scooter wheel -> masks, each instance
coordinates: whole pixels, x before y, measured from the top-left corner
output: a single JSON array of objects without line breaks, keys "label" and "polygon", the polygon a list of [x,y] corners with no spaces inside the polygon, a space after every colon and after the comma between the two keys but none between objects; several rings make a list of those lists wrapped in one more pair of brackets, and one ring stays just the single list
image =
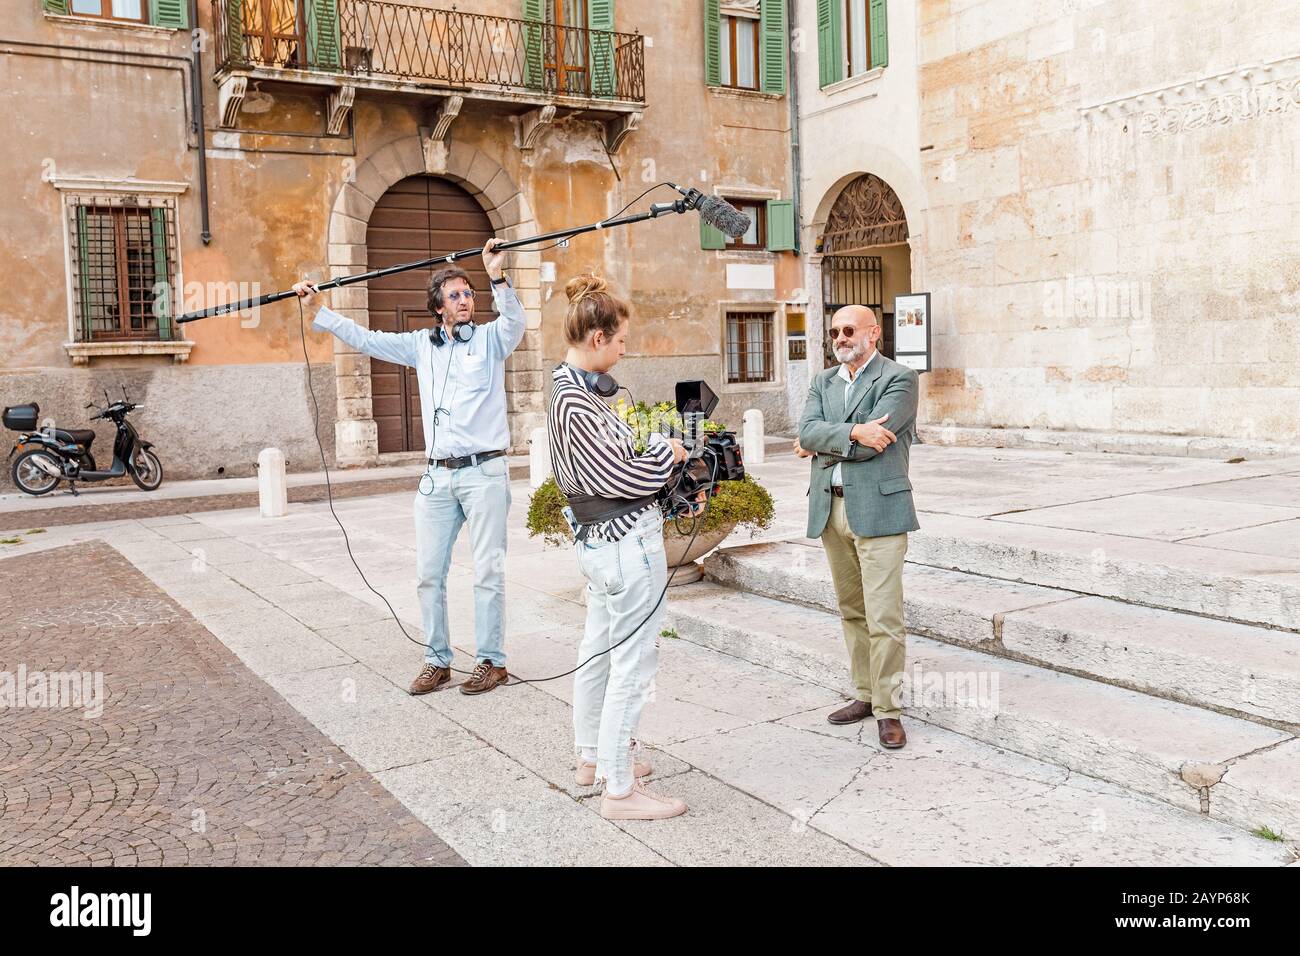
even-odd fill
[{"label": "scooter wheel", "polygon": [[36,461],[41,460],[61,472],[63,467],[57,458],[44,449],[35,448],[24,451],[14,460],[11,470],[11,475],[14,483],[22,492],[34,496],[44,495],[54,490],[62,479],[46,472]]},{"label": "scooter wheel", "polygon": [[133,481],[141,490],[148,491],[156,490],[161,484],[163,480],[163,469],[160,461],[152,452],[144,449],[138,449],[132,460],[128,464],[127,469]]}]

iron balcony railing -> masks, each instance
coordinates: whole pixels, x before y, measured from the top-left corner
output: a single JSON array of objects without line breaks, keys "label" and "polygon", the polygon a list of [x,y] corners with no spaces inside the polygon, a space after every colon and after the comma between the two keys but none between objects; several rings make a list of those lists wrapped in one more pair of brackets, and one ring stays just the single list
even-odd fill
[{"label": "iron balcony railing", "polygon": [[644,102],[644,37],[638,35],[430,8],[376,0],[212,0],[218,70],[265,68],[312,71],[470,89],[494,87],[506,91]]}]

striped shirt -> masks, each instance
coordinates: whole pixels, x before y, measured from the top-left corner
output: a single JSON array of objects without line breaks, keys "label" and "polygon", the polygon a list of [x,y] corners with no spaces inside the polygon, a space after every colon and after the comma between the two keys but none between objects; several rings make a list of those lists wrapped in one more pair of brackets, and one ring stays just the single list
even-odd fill
[{"label": "striped shirt", "polygon": [[[664,486],[670,476],[673,463],[672,446],[665,440],[654,441],[642,454],[635,451],[632,431],[606,403],[588,389],[579,373],[565,363],[555,368],[547,422],[551,464],[559,488],[567,496],[588,494],[611,498],[638,498],[654,494]],[[652,503],[632,513],[589,526],[588,536],[610,541],[620,540],[637,521],[657,504]]]}]

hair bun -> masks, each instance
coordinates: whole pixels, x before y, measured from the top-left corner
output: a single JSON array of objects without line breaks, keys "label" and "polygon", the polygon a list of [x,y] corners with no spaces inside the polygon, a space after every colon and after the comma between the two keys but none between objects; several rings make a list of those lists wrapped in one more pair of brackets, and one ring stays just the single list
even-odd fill
[{"label": "hair bun", "polygon": [[606,280],[599,276],[590,273],[575,276],[566,283],[565,290],[566,297],[571,304],[576,304],[589,295],[606,292],[608,288]]}]

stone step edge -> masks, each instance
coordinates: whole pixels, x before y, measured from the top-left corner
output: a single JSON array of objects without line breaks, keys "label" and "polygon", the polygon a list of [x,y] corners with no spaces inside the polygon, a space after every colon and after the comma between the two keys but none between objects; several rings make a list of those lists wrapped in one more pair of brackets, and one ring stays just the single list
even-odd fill
[{"label": "stone step edge", "polygon": [[[1297,737],[1291,736],[1209,764],[1186,761],[1179,767],[1178,778],[1195,794],[1200,816],[1210,817],[1211,790],[1233,766],[1247,759],[1294,742]],[[823,657],[797,644],[792,644],[775,634],[767,634],[764,640],[803,660],[804,666],[796,671],[786,670],[777,664],[738,655],[732,650],[714,643],[691,641],[709,649],[842,694],[846,691],[841,677],[828,682],[820,677],[819,671],[833,665]],[[1073,773],[1097,779],[1130,792],[1190,812],[1190,808],[1169,798],[1156,789],[1136,789],[1128,783],[1055,762],[1044,755],[1003,742],[985,739],[953,727],[909,713],[907,719],[938,727],[983,743],[1066,769]],[[1260,824],[1258,820],[1239,817],[1235,814],[1225,814],[1216,818],[1252,833]],[[671,606],[665,616],[667,625],[677,632],[679,619],[686,609],[680,600],[674,610]],[[809,610],[831,617],[823,608],[804,606]],[[979,654],[978,649],[957,644],[958,649]],[[845,662],[836,661],[835,668],[845,670]],[[760,595],[753,595],[763,600],[777,601]],[[750,630],[751,643],[753,635],[762,631]]]},{"label": "stone step edge", "polygon": [[[979,651],[997,657],[1101,683],[1153,697],[1221,714],[1300,736],[1300,724],[1245,711],[1170,689],[1149,686],[1058,664],[1058,663],[1007,649],[1002,642],[1002,630],[1006,619],[1022,612],[1092,596],[1122,605],[1216,620],[1222,619],[1169,608],[1157,608],[1117,598],[1034,585],[1038,587],[1058,592],[1061,597],[994,614],[991,620],[992,636],[988,642],[972,643],[924,626],[907,623],[907,631],[959,648]],[[705,580],[763,597],[832,614],[837,612],[833,607],[784,595],[778,596],[751,588],[737,578],[719,573],[719,563],[735,560],[733,553],[742,549],[718,550],[704,561]],[[1003,583],[1023,583],[930,565],[917,566]],[[1226,621],[1230,623],[1256,627],[1282,634],[1291,632],[1244,622]],[[910,602],[905,593],[905,607]],[[905,610],[905,620],[911,616]]]},{"label": "stone step edge", "polygon": [[[1232,623],[1249,625],[1300,636],[1300,626],[1293,627],[1267,620],[1259,620],[1214,613],[1210,611],[1121,595],[1103,589],[1083,591],[1023,575],[1017,571],[1000,571],[997,560],[990,562],[987,570],[977,570],[948,563],[938,563],[938,559],[924,557],[917,553],[925,546],[918,540],[909,551],[906,563],[1017,584],[1026,584],[1076,594],[1110,599],[1124,603],[1187,614]],[[966,545],[986,550],[993,548],[1001,552],[1013,552],[1027,557],[1037,555],[1042,549],[1019,544],[962,538]],[[1167,577],[1169,569],[1183,570],[1176,565],[1164,565],[1148,561],[1126,559],[1127,563],[1147,570],[1143,572],[1154,578]],[[1219,586],[1228,587],[1237,582],[1253,587],[1264,585],[1263,580],[1220,575],[1214,575]],[[961,536],[922,529],[921,533],[928,542],[957,539]],[[792,539],[789,543],[807,547],[818,547],[815,543]],[[1078,558],[1080,552],[1063,549],[1054,553]],[[1297,598],[1300,602],[1300,587],[1296,587]],[[1080,534],[1093,534],[1093,532],[1074,532]],[[1242,556],[1249,557],[1249,553],[1241,552]],[[1069,529],[1051,529],[1057,531],[1064,531]]]}]

